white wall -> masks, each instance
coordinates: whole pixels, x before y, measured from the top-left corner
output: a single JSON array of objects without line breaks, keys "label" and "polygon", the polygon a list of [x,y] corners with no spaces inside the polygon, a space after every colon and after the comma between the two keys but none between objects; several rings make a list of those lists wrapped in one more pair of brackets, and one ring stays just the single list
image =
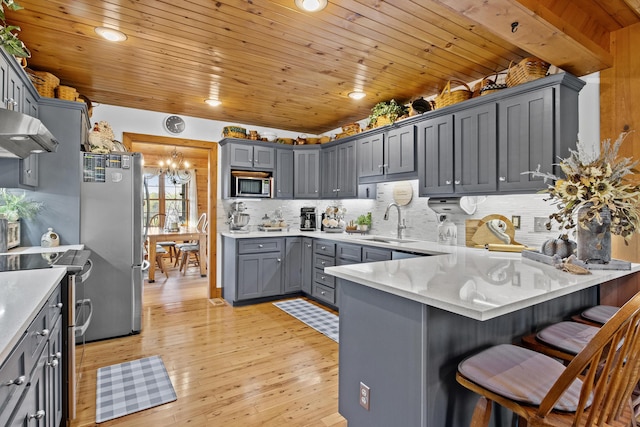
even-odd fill
[{"label": "white wall", "polygon": [[[265,212],[271,216],[276,209],[281,209],[287,221],[293,229],[299,228],[299,218],[300,206],[315,206],[320,213],[329,205],[338,203],[347,208],[347,219],[354,219],[360,214],[372,211],[373,221],[372,234],[396,235],[396,218],[394,210],[389,221],[382,221],[385,208],[391,202],[394,183],[377,185],[377,200],[352,200],[336,201],[299,200],[285,201],[269,200],[246,202],[247,211],[251,216],[251,226],[256,227]],[[477,212],[472,216],[460,215],[452,215],[450,219],[458,226],[458,245],[464,245],[465,231],[464,225],[466,219],[483,217],[490,214],[501,214],[510,219],[513,214],[521,217],[521,229],[516,231],[516,242],[538,247],[546,238],[558,236],[558,232],[533,232],[534,217],[546,217],[555,209],[547,202],[543,201],[543,195],[512,195],[510,196],[490,196],[477,208]],[[162,122],[169,113],[161,113],[104,105],[95,105],[92,121],[106,120],[112,125],[116,139],[121,141],[123,132],[170,136],[162,127]],[[587,83],[580,93],[579,100],[579,110],[580,122],[579,134],[581,141],[595,149],[599,149],[599,73],[582,77]],[[438,224],[435,213],[427,206],[427,198],[417,198],[417,181],[411,181],[414,193],[414,197],[411,203],[402,209],[407,224],[406,237],[436,241]],[[186,129],[179,137],[184,138],[211,141],[218,141],[221,137],[223,126],[235,124],[184,116],[186,123]],[[218,199],[218,230],[229,230],[226,221],[231,201]],[[241,125],[246,128],[260,131],[271,130],[282,137],[297,137],[298,133],[251,126]],[[221,266],[218,261],[218,274]]]}]

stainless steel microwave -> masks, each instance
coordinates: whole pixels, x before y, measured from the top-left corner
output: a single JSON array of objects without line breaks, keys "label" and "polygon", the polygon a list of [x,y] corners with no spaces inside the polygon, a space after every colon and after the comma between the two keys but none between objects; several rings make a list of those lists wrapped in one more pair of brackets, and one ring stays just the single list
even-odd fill
[{"label": "stainless steel microwave", "polygon": [[232,185],[232,197],[263,198],[273,198],[273,178],[271,177],[266,178],[262,177],[238,176],[233,176],[232,179],[234,185]]}]

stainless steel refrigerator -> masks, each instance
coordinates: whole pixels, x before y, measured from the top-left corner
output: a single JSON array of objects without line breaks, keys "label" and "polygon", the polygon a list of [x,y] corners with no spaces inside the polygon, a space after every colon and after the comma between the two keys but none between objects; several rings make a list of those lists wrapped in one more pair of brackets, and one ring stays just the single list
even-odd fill
[{"label": "stainless steel refrigerator", "polygon": [[93,301],[93,315],[85,336],[86,342],[128,335],[140,332],[141,323],[143,274],[142,270],[143,254],[143,188],[142,157],[141,153],[104,154],[85,153],[81,156],[80,241],[92,252],[91,259],[94,265],[90,282],[85,288],[85,297]]}]

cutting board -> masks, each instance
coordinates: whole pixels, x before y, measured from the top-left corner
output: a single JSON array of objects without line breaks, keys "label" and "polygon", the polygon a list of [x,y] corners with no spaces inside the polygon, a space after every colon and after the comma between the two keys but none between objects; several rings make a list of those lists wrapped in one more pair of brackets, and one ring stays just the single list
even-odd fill
[{"label": "cutting board", "polygon": [[488,215],[481,219],[476,219],[466,220],[465,227],[465,245],[471,247],[483,247],[488,244],[497,245],[503,245],[506,243],[500,239],[488,230],[485,224],[486,223],[491,220],[497,219],[505,222],[506,226],[505,234],[510,237],[510,245],[517,245],[522,246],[521,244],[515,241],[515,228],[509,219],[502,215],[496,214]]}]

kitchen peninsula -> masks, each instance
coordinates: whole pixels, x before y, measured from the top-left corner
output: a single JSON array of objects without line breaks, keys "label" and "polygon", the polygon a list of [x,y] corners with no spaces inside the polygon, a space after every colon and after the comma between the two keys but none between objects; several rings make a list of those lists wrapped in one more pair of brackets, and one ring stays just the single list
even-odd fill
[{"label": "kitchen peninsula", "polygon": [[[326,273],[336,276],[340,294],[339,412],[349,421],[349,427],[398,425],[439,427],[468,425],[478,396],[458,385],[455,380],[457,365],[464,358],[486,347],[500,343],[517,342],[520,337],[550,323],[562,320],[600,302],[600,293],[624,284],[625,278],[640,271],[640,265],[634,264],[629,271],[593,271],[591,275],[580,276],[567,273],[550,266],[521,258],[521,254],[499,253],[466,248],[452,247],[447,254],[431,257],[327,268]],[[491,426],[511,426],[511,415],[501,407],[494,415]],[[366,410],[358,404],[361,382],[370,387],[370,410]]]},{"label": "kitchen peninsula", "polygon": [[[573,275],[550,266],[523,258],[518,253],[505,253],[419,241],[398,241],[392,238],[315,232],[296,231],[286,232],[223,233],[225,272],[236,270],[225,263],[241,262],[242,256],[262,263],[270,253],[276,268],[282,268],[281,280],[291,265],[301,265],[304,282],[308,275],[313,287],[301,290],[323,303],[326,295],[315,293],[316,286],[322,291],[335,293],[332,305],[340,310],[339,411],[348,421],[350,427],[395,425],[440,427],[468,425],[477,396],[458,385],[455,380],[456,367],[461,359],[485,347],[504,342],[512,342],[544,325],[563,319],[601,301],[600,295],[625,284],[626,280],[640,271],[640,265],[633,264],[631,270],[596,270],[590,275]],[[375,249],[427,255],[422,257],[374,262],[361,261],[347,265],[340,265],[355,247],[363,252]],[[370,409],[359,406],[360,382],[370,387]],[[510,426],[510,415],[503,409],[496,411],[492,426]],[[306,244],[286,250],[286,240],[304,239]],[[330,249],[332,244],[335,258],[316,252]],[[226,299],[239,297],[227,288],[223,293]],[[313,258],[303,256],[307,244],[311,246]],[[223,279],[225,286],[236,281],[236,277]],[[286,288],[280,285],[281,296],[287,296]],[[263,250],[265,257],[256,256]]]}]

